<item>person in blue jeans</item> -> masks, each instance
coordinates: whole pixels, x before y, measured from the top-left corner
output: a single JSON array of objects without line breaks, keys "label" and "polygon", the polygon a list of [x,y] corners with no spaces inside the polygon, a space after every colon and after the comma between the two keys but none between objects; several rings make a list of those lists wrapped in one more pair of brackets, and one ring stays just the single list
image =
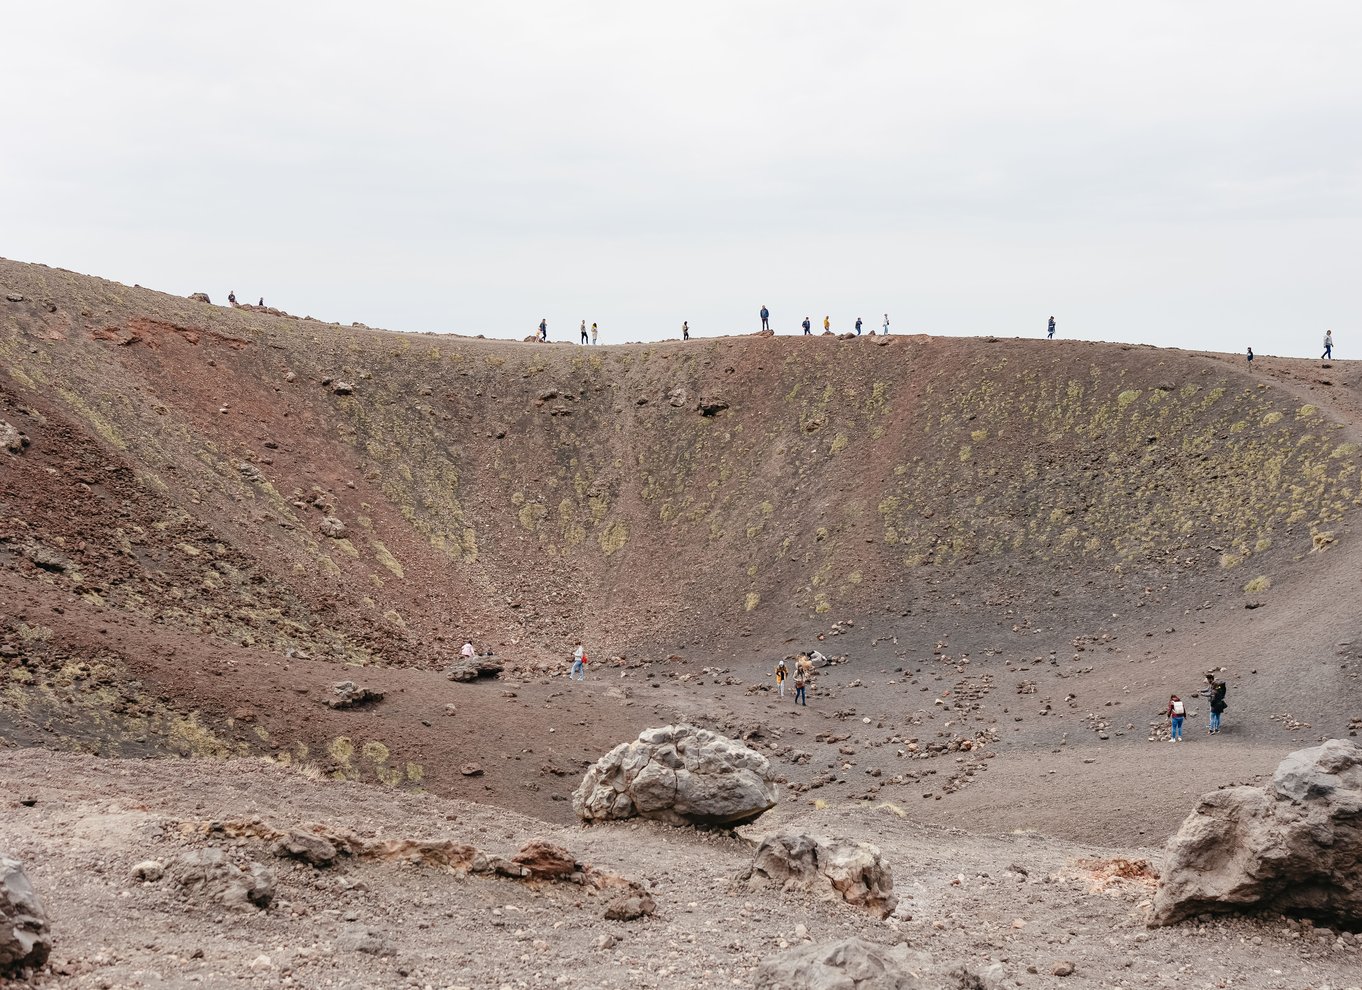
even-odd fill
[{"label": "person in blue jeans", "polygon": [[807,706],[806,693],[806,676],[803,672],[797,671],[794,678],[795,692],[794,699],[795,703]]},{"label": "person in blue jeans", "polygon": [[1181,699],[1175,694],[1170,697],[1168,708],[1168,715],[1170,719],[1170,742],[1181,742],[1183,734],[1183,725],[1185,717],[1185,706]]},{"label": "person in blue jeans", "polygon": [[1227,688],[1225,681],[1216,679],[1213,673],[1207,673],[1206,678],[1208,686],[1199,693],[1209,699],[1210,714],[1208,728],[1208,734],[1216,734],[1220,731],[1222,716],[1227,706],[1226,700]]},{"label": "person in blue jeans", "polygon": [[581,641],[577,641],[573,653],[573,659],[569,679],[585,681],[585,666],[587,659],[585,649]]}]

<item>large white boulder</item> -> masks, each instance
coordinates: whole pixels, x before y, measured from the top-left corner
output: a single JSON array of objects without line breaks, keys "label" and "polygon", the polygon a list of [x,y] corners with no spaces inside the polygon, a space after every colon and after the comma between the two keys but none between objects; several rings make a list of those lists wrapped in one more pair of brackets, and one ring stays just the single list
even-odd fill
[{"label": "large white boulder", "polygon": [[1338,739],[1292,753],[1280,765],[1267,788],[1235,787],[1207,793],[1169,842],[1152,918],[1155,924],[1171,924],[1200,913],[1266,907],[1275,911],[1312,917],[1350,928],[1362,924],[1362,832],[1362,748],[1348,740]]},{"label": "large white boulder", "polygon": [[619,745],[590,768],[572,796],[575,814],[588,822],[644,817],[678,825],[735,826],[754,820],[777,803],[777,785],[772,781],[769,760],[749,747],[713,731],[683,724],[645,730],[636,741]]}]

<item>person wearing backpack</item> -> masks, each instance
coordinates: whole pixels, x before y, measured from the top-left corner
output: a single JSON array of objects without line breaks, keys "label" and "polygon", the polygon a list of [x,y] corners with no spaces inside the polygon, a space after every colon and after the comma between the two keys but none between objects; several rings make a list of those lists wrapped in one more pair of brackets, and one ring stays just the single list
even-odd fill
[{"label": "person wearing backpack", "polygon": [[797,668],[794,678],[794,685],[795,689],[794,700],[795,703],[807,706],[806,694],[807,676],[801,668]]},{"label": "person wearing backpack", "polygon": [[575,645],[573,653],[573,660],[569,678],[584,681],[585,679],[585,666],[588,661],[588,656],[582,643],[579,639]]},{"label": "person wearing backpack", "polygon": [[1208,734],[1216,734],[1220,731],[1222,716],[1227,706],[1226,700],[1227,688],[1225,681],[1221,680],[1217,681],[1213,673],[1206,674],[1207,686],[1199,693],[1210,699],[1210,716],[1208,728]]},{"label": "person wearing backpack", "polygon": [[811,320],[806,316],[801,324],[804,335],[811,335]]},{"label": "person wearing backpack", "polygon": [[1170,696],[1167,714],[1170,720],[1170,742],[1181,742],[1183,735],[1183,725],[1185,717],[1185,706],[1182,700],[1175,694]]}]

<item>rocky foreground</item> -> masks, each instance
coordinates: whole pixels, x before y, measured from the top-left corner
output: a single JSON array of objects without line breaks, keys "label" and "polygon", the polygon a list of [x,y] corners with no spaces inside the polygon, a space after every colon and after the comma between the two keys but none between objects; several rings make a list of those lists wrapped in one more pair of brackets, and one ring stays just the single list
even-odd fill
[{"label": "rocky foreground", "polygon": [[[0,752],[0,841],[24,866],[49,915],[53,950],[31,984],[40,987],[505,987],[656,988],[785,986],[790,973],[824,964],[828,957],[927,963],[931,981],[898,986],[1347,988],[1362,985],[1362,939],[1347,932],[1272,915],[1249,918],[1198,915],[1177,926],[1149,928],[1161,850],[1084,847],[1025,834],[990,836],[924,827],[888,803],[827,810],[781,805],[733,835],[638,820],[581,827],[554,826],[487,807],[345,782],[321,782],[264,762],[114,761],[28,750]],[[892,906],[883,887],[856,904],[797,864],[819,854],[797,843],[758,844],[772,835],[819,835],[830,843],[871,844],[893,875]],[[874,947],[872,959],[846,940],[860,939]],[[611,910],[623,897],[635,910]]]}]

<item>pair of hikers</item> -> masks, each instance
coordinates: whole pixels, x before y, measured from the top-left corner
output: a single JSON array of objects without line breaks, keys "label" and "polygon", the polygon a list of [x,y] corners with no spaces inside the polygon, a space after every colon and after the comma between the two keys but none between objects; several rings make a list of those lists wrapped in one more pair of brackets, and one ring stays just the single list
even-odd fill
[{"label": "pair of hikers", "polygon": [[[1227,707],[1227,686],[1224,680],[1216,680],[1214,673],[1207,673],[1206,678],[1207,686],[1198,692],[1196,696],[1209,698],[1210,716],[1207,730],[1208,734],[1218,734],[1221,729],[1222,716]],[[1186,715],[1186,704],[1177,694],[1170,696],[1167,712],[1170,722],[1170,742],[1183,742],[1183,728]]]},{"label": "pair of hikers", "polygon": [[[580,326],[580,343],[584,345],[588,343],[588,332],[585,320],[582,320]],[[591,326],[589,344],[596,344],[598,339],[598,325],[594,322]]]},{"label": "pair of hikers", "polygon": [[[812,677],[812,663],[807,655],[801,655],[797,662],[793,675],[794,691],[794,703],[807,706],[807,687]],[[784,698],[786,681],[791,675],[786,658],[782,658],[777,664],[775,670],[775,676],[780,697]]]}]

